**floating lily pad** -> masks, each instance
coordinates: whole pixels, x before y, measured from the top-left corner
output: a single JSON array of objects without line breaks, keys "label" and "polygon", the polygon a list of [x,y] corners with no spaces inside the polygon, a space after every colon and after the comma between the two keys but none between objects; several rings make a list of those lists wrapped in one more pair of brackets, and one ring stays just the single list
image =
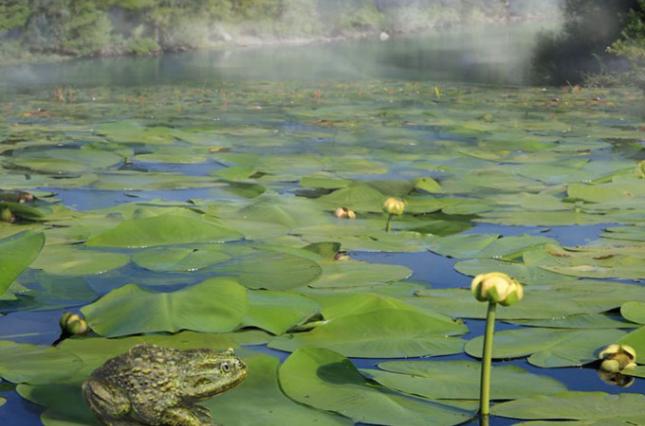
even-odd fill
[{"label": "floating lily pad", "polygon": [[236,277],[242,284],[251,289],[284,290],[300,287],[313,281],[321,275],[321,269],[318,263],[303,257],[277,251],[258,251],[251,254],[236,257],[216,268],[217,272]]},{"label": "floating lily pad", "polygon": [[164,247],[147,249],[134,254],[132,257],[133,262],[143,268],[157,272],[189,272],[198,270],[214,264],[220,263],[230,259],[230,256],[217,247],[205,247],[186,248],[182,247]]},{"label": "floating lily pad", "polygon": [[645,364],[645,327],[640,327],[640,328],[624,336],[617,342],[610,342],[613,343],[619,343],[631,346],[635,349],[637,354],[636,361],[640,364]]},{"label": "floating lily pad", "polygon": [[114,228],[101,233],[89,239],[86,244],[90,246],[125,247],[143,247],[200,242],[219,242],[240,239],[241,235],[234,231],[197,217],[172,215],[168,214],[150,217],[130,219],[122,222]]},{"label": "floating lily pad", "polygon": [[76,276],[101,274],[111,270],[119,268],[127,264],[131,260],[128,255],[121,253],[114,253],[94,251],[67,245],[47,245],[42,254],[31,267],[43,270],[50,274]]},{"label": "floating lily pad", "polygon": [[184,289],[169,293],[154,292],[142,289],[132,283],[112,291],[94,303],[81,309],[91,328],[100,335],[111,337],[142,333],[161,332],[176,332],[183,329],[208,332],[221,332],[232,331],[238,327],[247,310],[247,290],[235,281],[224,278],[214,278]]},{"label": "floating lily pad", "polygon": [[401,357],[446,355],[461,352],[464,340],[452,336],[465,332],[465,326],[411,310],[381,308],[353,315],[344,315],[330,320],[307,332],[294,333],[273,339],[268,346],[273,348],[288,351],[293,351],[305,346],[321,347],[333,350],[348,356],[370,358],[396,358]]},{"label": "floating lily pad", "polygon": [[315,281],[309,284],[311,287],[324,288],[342,288],[366,286],[403,280],[409,277],[413,272],[406,267],[398,265],[376,264],[351,260],[345,261],[330,261],[322,263],[322,275]]},{"label": "floating lily pad", "polygon": [[[479,398],[480,374],[481,364],[473,361],[391,361],[378,364],[378,367],[385,371],[370,369],[360,370],[366,375],[384,386],[406,393],[436,400],[445,399],[454,399],[458,400]],[[564,391],[567,388],[556,380],[549,377],[532,374],[521,368],[514,366],[493,366],[492,373],[491,400],[509,400],[538,395],[552,394]]]},{"label": "floating lily pad", "polygon": [[28,231],[24,231],[4,239],[0,240],[0,296],[2,296],[7,289],[22,272],[37,258],[43,247],[45,242],[45,237],[43,233]]},{"label": "floating lily pad", "polygon": [[626,319],[635,323],[645,324],[645,302],[630,301],[623,304],[620,310],[622,316]]},{"label": "floating lily pad", "polygon": [[55,347],[26,344],[21,344],[9,341],[0,341],[0,377],[12,383],[27,383],[34,384],[47,383],[57,380],[63,380],[75,375],[82,365],[80,360],[68,351]]},{"label": "floating lily pad", "polygon": [[282,393],[277,378],[279,363],[278,359],[265,355],[257,355],[244,359],[250,373],[243,383],[235,388],[207,401],[201,404],[211,409],[215,421],[222,424],[257,426],[276,424],[299,426],[307,424],[312,424],[324,426],[339,425],[352,425],[349,419],[323,411],[319,411],[297,403],[288,398]]},{"label": "floating lily pad", "polygon": [[290,398],[302,404],[322,410],[332,411],[350,418],[355,422],[402,426],[427,425],[428,419],[432,419],[434,425],[454,425],[465,421],[473,414],[441,404],[407,397],[388,391],[384,387],[370,385],[348,359],[330,350],[317,348],[303,348],[292,354],[279,369],[279,378],[282,389]]},{"label": "floating lily pad", "polygon": [[645,416],[642,409],[645,404],[645,395],[629,393],[615,395],[598,392],[564,392],[555,395],[541,396],[526,398],[495,405],[492,409],[492,415],[530,420],[534,419],[573,420],[586,420],[597,423],[590,424],[640,424],[645,422]]},{"label": "floating lily pad", "polygon": [[254,326],[268,331],[276,335],[282,334],[292,327],[301,323],[310,318],[319,312],[320,307],[315,301],[303,296],[297,294],[285,292],[257,290],[252,290],[248,292],[249,300],[249,306],[248,311],[242,321],[244,326]]},{"label": "floating lily pad", "polygon": [[[613,329],[599,330],[576,330],[529,328],[521,328],[522,329],[507,330],[496,333],[494,339],[493,358],[499,359],[510,358],[528,357],[528,362],[536,366],[545,368],[581,366],[599,359],[597,355],[602,347],[616,342],[625,336],[625,332]],[[483,337],[481,336],[469,341],[465,347],[466,353],[474,357],[482,357]]]}]

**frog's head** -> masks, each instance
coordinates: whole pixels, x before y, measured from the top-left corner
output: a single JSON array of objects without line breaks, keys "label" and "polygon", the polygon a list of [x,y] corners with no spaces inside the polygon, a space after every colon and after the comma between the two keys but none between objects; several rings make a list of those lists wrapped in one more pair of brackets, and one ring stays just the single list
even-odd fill
[{"label": "frog's head", "polygon": [[209,397],[225,391],[235,386],[244,380],[247,374],[247,370],[246,366],[235,354],[232,348],[222,352],[218,352],[206,349],[198,349],[185,352],[186,360],[183,367],[185,373],[183,382],[184,396],[190,399],[199,399]]}]

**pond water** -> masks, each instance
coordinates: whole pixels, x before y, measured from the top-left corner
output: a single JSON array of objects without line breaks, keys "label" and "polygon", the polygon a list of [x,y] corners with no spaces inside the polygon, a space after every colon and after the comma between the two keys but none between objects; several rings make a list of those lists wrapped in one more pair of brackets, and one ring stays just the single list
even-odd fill
[{"label": "pond water", "polygon": [[[40,200],[25,204],[43,213],[43,224],[11,204],[17,223],[0,223],[0,238],[25,230],[44,231],[48,243],[38,259],[9,290],[16,298],[0,301],[0,339],[24,344],[49,345],[59,338],[58,319],[65,310],[78,310],[132,282],[155,293],[190,289],[210,276],[234,276],[255,294],[265,289],[305,295],[330,310],[329,294],[339,298],[372,293],[465,322],[464,342],[482,335],[484,323],[470,299],[454,314],[435,298],[470,286],[471,275],[501,267],[528,285],[525,317],[510,315],[498,322],[497,331],[558,330],[593,334],[597,346],[577,350],[562,344],[562,353],[545,364],[525,358],[541,349],[518,352],[511,346],[495,365],[514,365],[536,375],[553,377],[571,391],[627,392],[601,380],[592,363],[600,347],[613,343],[616,336],[635,346],[628,333],[642,326],[637,318],[618,312],[625,302],[645,303],[644,175],[643,99],[628,89],[568,90],[530,87],[530,52],[539,28],[504,28],[416,37],[393,37],[390,41],[356,40],[304,46],[262,46],[227,51],[182,53],[153,58],[110,58],[0,69],[0,190],[34,192]],[[357,356],[352,344],[320,341],[347,355],[358,368],[377,368],[379,363],[392,359],[473,360],[462,348],[429,358],[408,352],[411,342],[398,342],[385,332],[397,355]],[[43,407],[20,397],[10,384],[0,385],[2,424],[37,426]],[[407,199],[406,214],[393,222],[393,232],[383,233],[382,201],[389,195]],[[301,247],[327,241],[339,242],[353,259],[344,264]],[[56,425],[56,418],[85,425],[83,415],[55,404],[47,397],[37,400],[51,411],[43,420]],[[284,361],[289,355],[284,342],[266,336],[263,342],[243,345],[248,352],[266,353]],[[182,223],[159,222],[152,231],[112,232],[120,226],[161,217],[182,218]],[[531,304],[531,288],[549,288],[562,310],[556,316],[547,305]],[[211,248],[225,259],[219,263],[188,259],[185,251],[202,252]],[[122,329],[138,323],[137,312],[121,310],[113,314]],[[180,253],[191,266],[175,269],[154,258]],[[359,219],[347,222],[333,217],[336,206],[356,209]],[[195,218],[218,235],[211,240],[187,227]],[[645,380],[637,377],[628,393],[645,394]],[[493,416],[492,425],[515,424],[517,420]],[[564,287],[583,284],[589,289],[566,294]],[[98,327],[104,336],[133,334]],[[584,299],[600,287],[608,289],[595,300]],[[89,318],[97,324],[107,322],[100,312]],[[318,275],[311,277],[303,264],[318,267]],[[0,352],[0,375],[8,368]],[[222,228],[237,236],[222,238]],[[269,320],[258,327],[272,331]]]}]

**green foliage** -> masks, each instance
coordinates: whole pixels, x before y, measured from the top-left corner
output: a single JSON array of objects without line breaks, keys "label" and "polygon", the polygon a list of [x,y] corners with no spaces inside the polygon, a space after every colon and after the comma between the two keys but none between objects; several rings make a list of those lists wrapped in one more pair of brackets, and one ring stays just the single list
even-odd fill
[{"label": "green foliage", "polygon": [[158,43],[153,39],[149,37],[138,37],[130,40],[127,45],[127,52],[136,55],[147,55],[154,54],[160,51],[160,47]]},{"label": "green foliage", "polygon": [[30,10],[27,4],[21,0],[4,0],[0,5],[0,34],[5,31],[9,31],[15,28],[20,28],[26,24],[30,14]]},{"label": "green foliage", "polygon": [[419,31],[469,22],[503,18],[504,10],[496,0],[471,0],[452,3],[441,3],[431,0],[414,0],[390,3],[377,0],[196,0],[4,0],[0,6],[0,61],[5,63],[29,59],[29,53],[71,56],[93,56],[123,54],[144,55],[214,46],[231,42],[246,43],[248,39],[304,38],[377,34],[381,31]]},{"label": "green foliage", "polygon": [[599,0],[567,0],[565,6],[565,25],[559,33],[544,33],[540,40],[533,59],[536,80],[553,84],[578,83],[582,81],[586,74],[607,72],[607,62],[611,59],[607,47],[620,38],[632,33],[628,28],[633,26],[639,32],[636,16],[642,16],[643,4],[642,0],[617,0],[610,2]]}]

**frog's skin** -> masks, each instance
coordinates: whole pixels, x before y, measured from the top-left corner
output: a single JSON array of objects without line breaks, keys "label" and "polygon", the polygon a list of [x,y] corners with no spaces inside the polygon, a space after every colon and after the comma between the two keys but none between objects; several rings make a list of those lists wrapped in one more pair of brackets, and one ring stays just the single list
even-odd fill
[{"label": "frog's skin", "polygon": [[84,382],[82,388],[85,399],[92,410],[103,424],[110,426],[141,425],[162,426],[201,426],[213,424],[208,409],[195,404],[196,401],[221,393],[239,384],[247,375],[246,365],[235,355],[232,349],[220,353],[209,349],[180,350],[148,344],[141,344],[131,348],[128,352],[109,360],[101,367],[94,371],[88,380]]}]

